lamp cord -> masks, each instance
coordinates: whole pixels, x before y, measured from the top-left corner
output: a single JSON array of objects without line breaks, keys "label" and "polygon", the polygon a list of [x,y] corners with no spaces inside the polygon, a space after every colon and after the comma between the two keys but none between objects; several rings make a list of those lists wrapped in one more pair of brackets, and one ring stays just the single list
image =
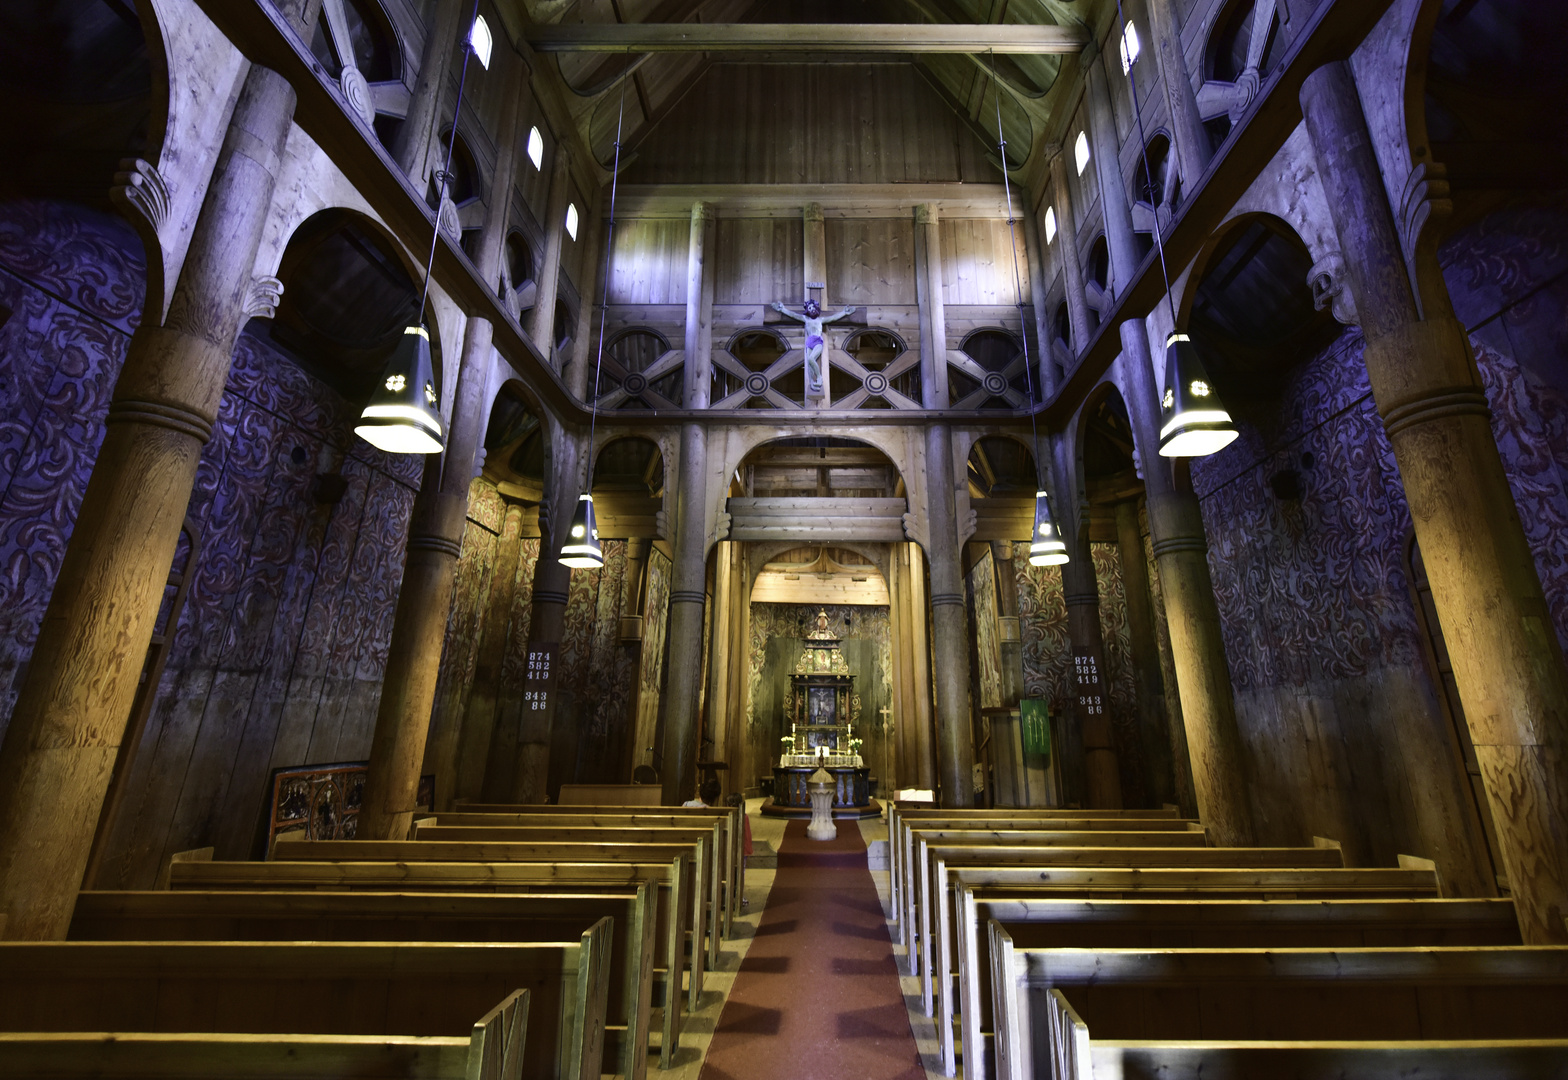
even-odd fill
[{"label": "lamp cord", "polygon": [[[593,451],[593,442],[595,433],[609,299],[608,290],[612,266],[613,236],[618,188],[619,168],[624,115],[626,80],[622,80],[614,154],[611,195],[606,233],[606,251],[604,265],[600,328],[598,338],[594,383],[591,404],[590,435],[588,443],[588,450],[591,463]],[[591,495],[592,479],[592,467],[590,463],[588,485]]]},{"label": "lamp cord", "polygon": [[1028,327],[1022,290],[1013,205],[1011,199],[1010,179],[1005,149],[1006,145],[1000,106],[1002,90],[997,71],[994,50],[991,50],[991,71],[995,98],[1000,162],[1004,180],[1008,217],[1009,237],[1011,246],[1015,289],[1020,316],[1020,325],[1024,359],[1034,451],[1038,459],[1039,447],[1037,410],[1032,381],[1032,360],[1030,356],[1028,342]]},{"label": "lamp cord", "polygon": [[[1158,207],[1153,198],[1153,176],[1148,157],[1148,144],[1142,119],[1134,71],[1135,59],[1127,55],[1126,73],[1129,81],[1132,108],[1140,140],[1140,156],[1145,172],[1145,192],[1152,209],[1154,242],[1160,263],[1166,298],[1172,321],[1172,332],[1176,331],[1176,315],[1158,213]],[[1117,56],[1126,56],[1126,37],[1128,24],[1123,9],[1122,0],[1116,0],[1118,18],[1121,29]],[[1173,140],[1167,153],[1175,153]],[[1155,36],[1151,25],[1151,37]]]},{"label": "lamp cord", "polygon": [[[458,136],[458,124],[466,81],[466,74],[473,51],[471,36],[473,27],[478,17],[479,0],[475,0],[470,21],[470,37],[464,44],[462,65],[452,124],[452,135],[448,142],[444,166],[438,175],[438,191],[432,237],[420,300],[414,316],[422,326],[433,267],[433,263],[441,230],[441,210],[445,200],[453,155]],[[439,110],[432,110],[432,138]]]}]

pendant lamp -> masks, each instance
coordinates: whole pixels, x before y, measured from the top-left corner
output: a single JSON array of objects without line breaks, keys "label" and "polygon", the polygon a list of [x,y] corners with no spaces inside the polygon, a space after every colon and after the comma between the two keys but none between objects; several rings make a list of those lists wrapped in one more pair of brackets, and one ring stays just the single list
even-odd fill
[{"label": "pendant lamp", "polygon": [[1029,564],[1037,566],[1066,564],[1069,560],[1066,545],[1054,520],[1046,491],[1040,489],[1036,494],[1033,532],[1029,553]]},{"label": "pendant lamp", "polygon": [[438,408],[428,333],[421,326],[408,326],[396,349],[371,400],[363,411],[354,433],[383,451],[402,454],[439,454],[444,448],[445,430]]},{"label": "pendant lamp", "polygon": [[600,569],[604,564],[592,495],[584,492],[580,497],[569,528],[567,540],[563,545],[559,562],[573,569]]},{"label": "pendant lamp", "polygon": [[1167,341],[1165,379],[1159,452],[1164,457],[1201,457],[1216,453],[1239,436],[1230,416],[1217,396],[1197,349],[1187,335],[1174,332]]}]

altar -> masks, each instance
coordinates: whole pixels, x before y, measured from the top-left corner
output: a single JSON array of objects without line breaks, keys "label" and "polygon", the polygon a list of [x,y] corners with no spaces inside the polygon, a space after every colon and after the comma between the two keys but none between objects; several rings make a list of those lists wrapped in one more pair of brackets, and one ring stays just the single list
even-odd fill
[{"label": "altar", "polygon": [[879,817],[881,808],[870,796],[869,772],[859,752],[863,740],[853,735],[858,700],[854,693],[854,674],[849,671],[841,649],[841,640],[831,631],[825,610],[821,611],[807,637],[803,654],[795,672],[790,675],[791,687],[785,710],[791,733],[782,738],[783,751],[774,770],[774,796],[762,806],[762,814],[773,816],[809,817],[811,812],[808,781],[819,768],[833,776],[835,786],[833,808],[834,817]]}]

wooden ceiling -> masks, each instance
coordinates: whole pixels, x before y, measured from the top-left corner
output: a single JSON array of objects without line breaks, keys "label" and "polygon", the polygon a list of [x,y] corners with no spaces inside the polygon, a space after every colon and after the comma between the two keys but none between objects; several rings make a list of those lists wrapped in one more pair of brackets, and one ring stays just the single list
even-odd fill
[{"label": "wooden ceiling", "polygon": [[[1036,147],[1059,135],[1052,117],[1077,99],[1060,76],[1089,35],[1085,28],[1103,0],[498,0],[514,31],[532,40],[541,58],[559,76],[572,118],[602,167],[613,161],[617,122],[621,122],[623,168],[707,71],[719,64],[888,62],[912,65],[974,134],[995,152],[999,109],[1009,165],[1016,168],[1028,161]],[[751,30],[721,51],[690,51],[723,34],[723,24],[744,24]],[[637,24],[686,24],[705,36],[700,42],[683,44],[664,29],[639,31]],[[885,27],[919,27],[908,35],[913,51],[900,53]],[[1025,36],[1052,52],[1015,52],[1011,39]],[[624,40],[656,37],[659,51],[633,52]],[[1001,27],[1018,27],[1014,33],[997,35]]]}]

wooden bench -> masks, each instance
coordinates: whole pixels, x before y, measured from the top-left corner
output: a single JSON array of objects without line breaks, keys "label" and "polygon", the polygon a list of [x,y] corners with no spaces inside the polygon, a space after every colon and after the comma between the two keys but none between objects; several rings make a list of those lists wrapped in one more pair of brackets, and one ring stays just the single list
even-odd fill
[{"label": "wooden bench", "polygon": [[657,908],[656,886],[645,881],[616,891],[525,895],[401,893],[90,891],[79,894],[68,936],[73,940],[122,941],[181,940],[222,941],[442,941],[543,942],[573,940],[602,919],[609,920],[612,936],[606,1019],[606,1057],[622,1064],[625,1077],[640,1080],[645,1075],[650,1029]]},{"label": "wooden bench", "polygon": [[0,1033],[0,1075],[17,1080],[101,1080],[105,1078],[176,1080],[320,1080],[326,1076],[369,1080],[522,1080],[529,993],[520,989],[479,1020],[468,1037],[163,1033],[117,1032]]},{"label": "wooden bench", "polygon": [[724,896],[722,936],[732,937],[732,920],[739,910],[739,900],[744,891],[743,829],[738,811],[732,808],[713,808],[699,815],[690,812],[698,808],[654,808],[647,812],[624,810],[617,812],[596,808],[546,807],[551,813],[510,814],[461,812],[441,814],[415,819],[415,830],[422,826],[455,827],[545,827],[618,829],[623,828],[669,828],[698,827],[697,822],[716,822],[720,836],[716,849],[721,853],[721,879]]},{"label": "wooden bench", "polygon": [[1215,899],[1147,900],[1088,900],[1031,897],[969,886],[956,888],[957,994],[953,998],[939,994],[939,1031],[943,1031],[944,1074],[953,1075],[953,1017],[944,1002],[956,1001],[962,1030],[963,1067],[966,1080],[989,1076],[987,1042],[991,1034],[990,939],[984,929],[992,920],[1008,932],[1016,948],[1349,947],[1439,945],[1517,945],[1521,941],[1513,902],[1494,899],[1456,899],[1270,901]]},{"label": "wooden bench", "polygon": [[264,1035],[472,1036],[475,1021],[519,990],[528,990],[530,1015],[521,1075],[536,1080],[600,1080],[611,929],[601,922],[571,941],[543,943],[0,942],[0,1029],[11,1032],[180,1033]]},{"label": "wooden bench", "polygon": [[1480,1077],[1530,1078],[1534,1080],[1568,1080],[1568,1040],[1376,1041],[1190,1040],[1166,1042],[1147,1040],[1091,1040],[1087,1027],[1059,991],[1051,991],[1041,1023],[1048,1028],[1055,1051],[1047,1075],[1056,1080],[1124,1080],[1135,1077],[1159,1077],[1163,1080],[1272,1080],[1286,1076],[1294,1080],[1402,1080],[1473,1080]]},{"label": "wooden bench", "polygon": [[662,800],[662,787],[658,785],[583,784],[562,784],[558,796],[558,804],[563,805],[596,805],[659,806]]},{"label": "wooden bench", "polygon": [[718,965],[723,929],[723,885],[727,871],[722,829],[719,823],[694,823],[681,827],[647,826],[489,825],[442,825],[430,818],[414,822],[412,840],[493,843],[586,843],[683,844],[698,843],[706,861],[704,873],[707,883],[708,969]]},{"label": "wooden bench", "polygon": [[[900,865],[904,881],[901,893],[906,910],[899,923],[912,926],[913,907],[919,900],[919,875],[930,870],[922,855],[921,840],[928,845],[991,845],[1001,847],[1207,847],[1207,835],[1201,828],[1184,826],[1181,830],[1129,831],[1125,828],[1109,829],[1057,830],[1054,823],[1035,827],[1011,829],[989,828],[958,828],[905,822],[902,826],[904,842],[910,847]],[[1118,821],[1113,824],[1127,826],[1131,824]]]},{"label": "wooden bench", "polygon": [[695,1013],[704,988],[707,932],[706,904],[700,899],[708,894],[709,859],[705,841],[700,838],[690,843],[658,844],[604,842],[560,843],[536,843],[425,841],[300,840],[281,842],[274,849],[275,861],[386,862],[460,862],[553,864],[576,865],[591,863],[666,863],[679,856],[688,856],[686,865],[692,874],[690,908],[692,912],[688,986],[689,1010]]},{"label": "wooden bench", "polygon": [[[1126,868],[1175,868],[1324,869],[1344,867],[1342,852],[1337,848],[1246,848],[1158,847],[1134,848],[947,845],[929,843],[916,832],[915,879],[908,916],[917,936],[909,952],[911,973],[921,978],[926,1016],[933,1016],[932,974],[936,950],[949,943],[952,927],[949,870],[964,867],[1022,866],[1035,869],[1085,867]],[[933,919],[941,932],[932,935]]]},{"label": "wooden bench", "polygon": [[[613,805],[558,805],[473,803],[459,801],[455,813],[438,815],[450,824],[463,824],[462,815],[473,814],[515,816],[582,814],[596,816],[643,812],[632,807]],[[743,837],[744,808],[724,806],[709,807],[660,806],[648,808],[647,812],[677,817],[717,817],[725,822],[726,836],[734,851],[733,860],[742,867],[738,877],[738,887],[729,898],[726,913],[727,920],[739,914],[744,882]],[[524,823],[501,820],[499,824]],[[725,934],[729,933],[727,922]]]},{"label": "wooden bench", "polygon": [[903,833],[904,822],[927,822],[936,827],[982,827],[994,823],[999,827],[1080,829],[1100,827],[1100,823],[1111,829],[1123,829],[1117,822],[1138,821],[1141,832],[1168,826],[1163,823],[1179,823],[1181,830],[1193,823],[1180,818],[1178,809],[1169,806],[1158,810],[1105,810],[1042,808],[959,809],[934,807],[927,803],[889,803],[887,809],[891,882],[890,890],[894,899],[894,921],[899,917],[899,892],[902,886],[899,871],[906,854],[907,838]]},{"label": "wooden bench", "polygon": [[683,854],[667,863],[526,864],[355,862],[184,862],[173,865],[169,883],[174,891],[246,890],[307,890],[357,893],[394,891],[405,892],[551,895],[617,887],[634,888],[645,881],[656,890],[657,910],[653,1006],[659,1009],[661,1067],[669,1068],[678,1049],[690,996],[682,993],[685,942],[693,924],[688,855]]},{"label": "wooden bench", "polygon": [[988,924],[992,953],[998,1080],[1061,1074],[1051,1063],[1060,1056],[1063,1004],[1100,1039],[1127,1041],[1278,1040],[1309,1042],[1407,1040],[1561,1040],[1568,1011],[1568,946],[1448,948],[1145,950],[1018,949],[1002,925]]}]

